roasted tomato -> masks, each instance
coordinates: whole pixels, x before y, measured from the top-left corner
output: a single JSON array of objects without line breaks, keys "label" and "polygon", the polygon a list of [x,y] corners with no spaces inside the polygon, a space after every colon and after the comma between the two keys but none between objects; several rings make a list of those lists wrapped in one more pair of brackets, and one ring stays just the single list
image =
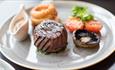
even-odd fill
[{"label": "roasted tomato", "polygon": [[102,30],[102,26],[101,22],[100,22],[96,20],[91,20],[86,22],[85,23],[85,29],[92,32],[96,32],[96,33],[100,32],[101,28]]},{"label": "roasted tomato", "polygon": [[76,30],[83,29],[84,25],[82,21],[79,19],[81,18],[71,17],[70,18],[66,20],[65,25],[66,28],[71,32],[75,31]]}]

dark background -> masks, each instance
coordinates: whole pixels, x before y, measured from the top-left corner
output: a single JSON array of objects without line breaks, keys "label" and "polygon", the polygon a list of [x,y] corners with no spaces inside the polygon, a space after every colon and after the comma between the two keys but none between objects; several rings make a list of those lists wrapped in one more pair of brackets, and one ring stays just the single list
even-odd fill
[{"label": "dark background", "polygon": [[108,10],[114,14],[115,16],[115,0],[78,0],[80,1],[84,1],[92,3],[100,6]]},{"label": "dark background", "polygon": [[[82,69],[80,70],[115,70],[115,51],[114,53],[109,56],[109,57],[102,61],[101,62],[89,67]],[[92,3],[100,6],[108,10],[114,14],[115,16],[115,0],[81,0],[79,1],[84,1]],[[17,65],[13,63],[6,58],[0,53],[0,56],[2,56],[2,58],[8,62],[17,70],[30,70],[32,69],[27,69]],[[113,23],[115,23],[114,21]],[[112,68],[111,69],[111,67],[112,67]]]}]

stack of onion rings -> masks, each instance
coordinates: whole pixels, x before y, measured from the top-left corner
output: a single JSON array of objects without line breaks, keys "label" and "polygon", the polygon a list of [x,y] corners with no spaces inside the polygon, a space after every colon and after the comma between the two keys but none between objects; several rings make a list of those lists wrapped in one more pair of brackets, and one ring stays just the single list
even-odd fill
[{"label": "stack of onion rings", "polygon": [[32,9],[30,13],[31,15],[31,19],[34,26],[38,25],[38,24],[44,20],[51,19],[51,20],[55,20],[57,17],[57,12],[55,6],[52,4],[41,4],[39,5],[38,5]]}]

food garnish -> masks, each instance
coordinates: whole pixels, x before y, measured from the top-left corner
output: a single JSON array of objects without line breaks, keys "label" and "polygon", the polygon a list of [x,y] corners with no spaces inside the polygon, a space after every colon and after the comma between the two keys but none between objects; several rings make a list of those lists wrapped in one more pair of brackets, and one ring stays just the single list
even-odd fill
[{"label": "food garnish", "polygon": [[75,31],[76,30],[83,29],[84,25],[82,21],[79,19],[81,18],[71,17],[68,19],[67,19],[65,23],[66,23],[66,28],[71,32]]},{"label": "food garnish", "polygon": [[72,8],[72,16],[74,17],[78,17],[83,21],[85,21],[94,20],[94,16],[89,12],[87,7],[75,6]]},{"label": "food garnish", "polygon": [[102,26],[101,22],[100,22],[96,20],[89,20],[91,21],[86,21],[85,24],[85,29],[89,31],[99,33],[102,27]]},{"label": "food garnish", "polygon": [[87,7],[75,6],[72,8],[72,14],[71,18],[68,18],[65,22],[65,27],[71,32],[76,31],[74,30],[85,29],[92,32],[100,32],[100,30],[101,30],[103,26],[102,26],[101,22],[100,22],[97,20],[95,20],[94,16],[89,12]]}]

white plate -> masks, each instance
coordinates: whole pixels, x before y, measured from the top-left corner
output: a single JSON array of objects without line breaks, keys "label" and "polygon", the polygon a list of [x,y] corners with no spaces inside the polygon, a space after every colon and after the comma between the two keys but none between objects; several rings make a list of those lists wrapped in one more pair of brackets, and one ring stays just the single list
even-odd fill
[{"label": "white plate", "polygon": [[15,70],[10,64],[5,61],[1,59],[0,60],[0,70]]},{"label": "white plate", "polygon": [[[66,69],[78,69],[86,67],[92,65],[101,61],[110,55],[115,49],[115,33],[114,29],[115,25],[114,23],[115,21],[115,17],[108,11],[101,7],[91,4],[85,2],[77,1],[56,1],[55,4],[57,8],[59,16],[62,20],[67,18],[67,17],[71,15],[71,10],[72,6],[78,5],[83,6],[87,6],[94,16],[103,23],[103,29],[101,31],[102,36],[100,44],[100,46],[96,48],[92,49],[75,48],[70,34],[69,35],[67,50],[64,52],[57,54],[45,55],[37,53],[39,54],[37,54],[35,46],[31,45],[31,42],[29,38],[26,41],[22,42],[16,42],[7,32],[9,24],[9,23],[11,19],[8,19],[7,22],[2,25],[0,32],[0,40],[2,44],[1,49],[1,51],[3,54],[5,56],[10,60],[15,63],[22,66],[33,69],[47,69],[47,68],[51,70],[52,69],[54,70],[54,68],[57,69],[61,70]],[[30,4],[33,5],[35,4]]]}]

